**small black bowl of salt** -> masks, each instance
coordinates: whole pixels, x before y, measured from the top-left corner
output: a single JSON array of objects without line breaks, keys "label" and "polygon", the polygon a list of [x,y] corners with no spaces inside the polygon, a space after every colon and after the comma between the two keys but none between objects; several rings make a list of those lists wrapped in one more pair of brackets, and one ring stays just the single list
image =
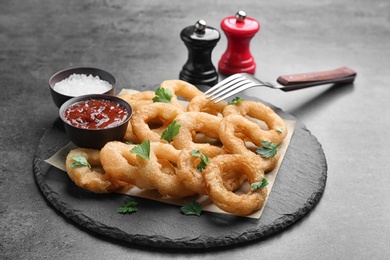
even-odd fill
[{"label": "small black bowl of salt", "polygon": [[54,74],[49,80],[49,85],[52,98],[56,106],[60,108],[62,104],[71,98],[89,94],[103,94],[114,95],[116,83],[116,78],[110,73],[101,69],[89,67],[78,67],[76,68],[71,68],[60,71]]}]

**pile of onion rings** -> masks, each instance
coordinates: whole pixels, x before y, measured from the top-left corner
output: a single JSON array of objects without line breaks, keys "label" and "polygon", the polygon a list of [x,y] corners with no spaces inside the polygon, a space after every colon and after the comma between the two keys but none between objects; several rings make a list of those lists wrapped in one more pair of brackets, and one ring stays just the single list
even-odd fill
[{"label": "pile of onion rings", "polygon": [[[69,152],[66,161],[66,169],[69,176],[78,186],[96,193],[109,193],[123,187],[133,185],[142,190],[156,190],[163,196],[178,198],[201,195],[206,195],[219,208],[231,214],[245,216],[261,209],[267,197],[266,173],[275,168],[280,157],[277,151],[287,134],[286,124],[271,108],[259,102],[238,99],[228,103],[222,102],[215,104],[207,99],[203,93],[194,86],[181,80],[165,80],[155,92],[148,91],[131,94],[119,94],[118,96],[132,105],[134,112],[123,141],[108,142],[101,150],[78,148]],[[246,194],[236,192],[245,181],[250,187]],[[148,144],[147,157],[134,152]]]}]

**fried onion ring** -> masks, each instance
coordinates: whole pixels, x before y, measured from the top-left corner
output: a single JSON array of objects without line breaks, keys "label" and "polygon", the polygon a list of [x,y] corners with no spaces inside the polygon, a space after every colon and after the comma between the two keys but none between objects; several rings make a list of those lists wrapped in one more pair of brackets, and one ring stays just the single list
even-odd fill
[{"label": "fried onion ring", "polygon": [[268,131],[263,130],[262,136],[264,136],[264,140],[270,141],[277,144],[281,143],[286,136],[288,131],[285,123],[281,117],[277,114],[269,107],[260,102],[246,100],[235,104],[233,104],[226,106],[223,112],[224,117],[231,115],[237,115],[248,116],[263,121],[268,127]]},{"label": "fried onion ring", "polygon": [[[177,176],[183,183],[186,187],[196,192],[196,193],[204,195],[205,193],[204,187],[203,185],[204,181],[202,173],[195,167],[200,162],[199,158],[193,156],[192,153],[193,149],[183,149],[179,155]],[[223,154],[215,150],[210,151],[200,147],[200,152],[210,158],[212,158],[218,155]]]},{"label": "fried onion ring", "polygon": [[143,91],[145,92],[141,92],[130,94],[125,93],[119,94],[116,96],[124,100],[130,104],[134,110],[137,110],[143,107],[152,103],[154,102],[152,100],[155,95],[155,92],[151,91]]},{"label": "fried onion ring", "polygon": [[171,103],[175,105],[175,106],[179,106],[183,108],[183,111],[185,111],[185,107],[179,101],[177,97],[179,96],[188,101],[192,100],[195,97],[200,95],[204,95],[202,91],[201,91],[195,86],[189,83],[182,80],[166,80],[161,83],[160,87],[162,88],[169,89],[172,93],[174,95],[171,100]]},{"label": "fried onion ring", "polygon": [[[180,152],[179,156],[177,176],[183,183],[186,187],[190,189],[199,194],[203,195],[207,194],[204,188],[204,179],[202,173],[195,167],[200,163],[200,159],[192,155],[192,149],[185,149]],[[236,172],[228,171],[224,172],[222,177],[224,182],[225,189],[232,191],[237,189],[241,185],[245,178],[242,174]],[[205,155],[210,159],[222,154],[225,152],[219,152],[215,150],[207,150],[201,147],[200,152]]]},{"label": "fried onion ring", "polygon": [[[168,103],[153,103],[136,111],[135,112],[130,120],[132,126],[132,130],[135,135],[141,142],[145,140],[149,140],[152,142],[160,142],[161,134],[168,126],[178,115],[182,113],[182,111],[176,107]],[[151,129],[149,123],[155,123],[159,127]]]},{"label": "fried onion ring", "polygon": [[172,172],[172,169],[174,169],[173,165],[169,166],[169,172],[162,171],[163,168],[167,169],[167,163],[169,162],[175,165],[177,164],[180,151],[175,149],[172,145],[168,144],[160,143],[151,143],[151,148],[149,161],[140,157],[137,157],[137,163],[139,170],[139,178],[148,183],[162,195],[177,198],[181,198],[197,194],[186,187],[180,180],[177,175],[177,172]]},{"label": "fried onion ring", "polygon": [[[230,153],[245,154],[247,150],[246,146],[243,139],[238,136],[237,133],[243,134],[247,137],[257,146],[261,146],[263,141],[267,141],[277,143],[273,137],[273,133],[260,129],[259,125],[245,118],[240,115],[231,115],[223,118],[220,125],[219,132],[220,139],[224,145],[224,146]],[[279,138],[276,139],[279,140]]]},{"label": "fried onion ring", "polygon": [[113,141],[108,143],[100,150],[101,163],[103,168],[107,174],[116,179],[125,182],[132,184],[136,184],[138,174],[138,170],[136,166],[136,155],[129,152],[134,146],[117,141]]},{"label": "fried onion ring", "polygon": [[[66,170],[71,180],[78,186],[84,189],[91,191],[95,193],[109,193],[114,191],[122,187],[126,186],[126,184],[117,180],[113,178],[103,170],[100,159],[100,151],[93,149],[78,148],[70,151],[66,158]],[[71,166],[76,161],[72,158],[75,156],[81,156],[85,158],[91,166],[91,169],[87,166]]]},{"label": "fried onion ring", "polygon": [[260,190],[250,190],[245,194],[238,195],[231,191],[229,191],[224,187],[222,176],[223,172],[232,170],[244,174],[250,184],[258,182],[264,177],[264,173],[258,164],[253,164],[245,155],[231,154],[224,154],[211,159],[209,164],[203,172],[203,176],[205,181],[205,188],[206,192],[212,201],[221,209],[227,212],[235,215],[244,216],[248,215],[262,208],[263,205],[267,196],[267,189],[266,187]]},{"label": "fried onion ring", "polygon": [[[155,95],[156,94],[152,91],[146,91],[142,92],[139,92],[130,94],[128,93],[121,93],[116,96],[128,102],[131,105],[133,109],[133,113],[138,110],[145,106],[147,106],[153,103],[152,99]],[[129,122],[124,138],[125,141],[129,141],[133,143],[140,143],[140,141],[134,133],[132,124],[130,123]]]},{"label": "fried onion ring", "polygon": [[226,101],[222,101],[217,103],[215,103],[211,101],[204,95],[198,95],[191,99],[187,107],[187,111],[190,112],[203,112],[218,116],[217,115],[221,114],[222,115],[227,103]]},{"label": "fried onion ring", "polygon": [[246,142],[247,138],[257,146],[262,146],[262,141],[269,140],[267,135],[268,131],[263,130],[255,123],[245,118],[240,115],[231,115],[222,119],[219,130],[220,138],[224,146],[223,146],[225,150],[232,154],[240,154],[244,155],[248,157],[256,158],[260,164],[264,165],[264,171],[267,172],[273,169],[276,165],[281,155],[277,154],[275,157],[269,158],[263,158],[255,154],[254,152],[247,148]]},{"label": "fried onion ring", "polygon": [[180,114],[175,120],[177,124],[181,125],[179,133],[173,139],[172,143],[175,148],[178,149],[192,148],[206,151],[211,149],[216,151],[210,153],[222,153],[224,152],[223,148],[213,145],[209,143],[195,143],[194,140],[195,138],[194,133],[202,133],[208,137],[219,141],[219,127],[221,120],[221,118],[202,112],[188,112]]},{"label": "fried onion ring", "polygon": [[133,127],[131,123],[129,123],[126,130],[123,140],[126,141],[136,144],[141,143],[141,142],[135,134],[133,130]]}]

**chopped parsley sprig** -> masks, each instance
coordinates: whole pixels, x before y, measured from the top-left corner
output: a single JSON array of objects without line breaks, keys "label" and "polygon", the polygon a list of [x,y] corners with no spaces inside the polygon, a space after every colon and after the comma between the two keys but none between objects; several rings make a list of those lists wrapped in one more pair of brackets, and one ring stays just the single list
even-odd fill
[{"label": "chopped parsley sprig", "polygon": [[279,133],[282,134],[283,132],[283,128],[278,126],[274,129]]},{"label": "chopped parsley sprig", "polygon": [[136,207],[138,204],[138,202],[132,201],[128,201],[124,203],[123,204],[120,208],[118,208],[116,212],[119,213],[124,214],[128,213],[132,213],[137,212],[138,208]]},{"label": "chopped parsley sprig", "polygon": [[200,203],[194,200],[193,199],[191,203],[187,202],[185,202],[184,206],[183,206],[180,208],[182,213],[183,213],[186,215],[193,215],[200,216],[202,211],[203,207]]},{"label": "chopped parsley sprig", "polygon": [[227,103],[230,105],[231,104],[237,104],[245,100],[239,97],[236,97]]},{"label": "chopped parsley sprig", "polygon": [[91,166],[88,162],[86,158],[80,155],[76,155],[71,157],[74,161],[71,165],[72,167],[83,166],[88,166],[86,167],[91,168]]},{"label": "chopped parsley sprig", "polygon": [[274,157],[277,153],[280,147],[276,144],[272,142],[267,141],[263,141],[262,143],[261,141],[262,146],[258,148],[257,148],[256,152],[261,156],[266,158],[270,158]]},{"label": "chopped parsley sprig", "polygon": [[176,123],[175,119],[171,124],[169,124],[167,128],[164,131],[161,136],[161,139],[166,140],[169,144],[172,141],[173,137],[177,135],[179,132],[179,128],[180,130],[181,125]]},{"label": "chopped parsley sprig", "polygon": [[203,171],[205,167],[209,164],[209,157],[205,155],[198,150],[192,150],[192,156],[200,158],[200,162],[197,166],[197,170],[201,172]]},{"label": "chopped parsley sprig", "polygon": [[261,190],[269,184],[266,178],[261,178],[259,182],[252,183],[251,185],[251,189],[252,191],[257,190]]},{"label": "chopped parsley sprig", "polygon": [[145,140],[140,144],[136,145],[133,149],[130,150],[130,152],[147,160],[149,160],[150,156],[150,140]]},{"label": "chopped parsley sprig", "polygon": [[171,90],[159,87],[155,92],[155,97],[152,98],[153,102],[157,102],[168,103],[170,102],[173,96]]}]

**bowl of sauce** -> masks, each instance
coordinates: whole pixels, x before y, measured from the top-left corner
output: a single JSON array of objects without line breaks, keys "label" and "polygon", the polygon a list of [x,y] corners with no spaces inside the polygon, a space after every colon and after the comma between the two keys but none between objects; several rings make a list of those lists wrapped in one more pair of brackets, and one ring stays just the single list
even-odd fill
[{"label": "bowl of sauce", "polygon": [[59,109],[59,115],[64,125],[65,130],[71,142],[82,148],[101,149],[107,142],[114,141],[121,141],[125,134],[131,117],[133,112],[132,107],[125,101],[115,96],[103,94],[91,94],[72,98],[65,102]]},{"label": "bowl of sauce", "polygon": [[103,94],[114,95],[116,83],[116,78],[110,73],[101,69],[89,67],[78,67],[76,68],[71,68],[60,71],[54,74],[49,80],[49,85],[52,98],[56,106],[60,108],[63,103],[74,97],[90,94]]}]

